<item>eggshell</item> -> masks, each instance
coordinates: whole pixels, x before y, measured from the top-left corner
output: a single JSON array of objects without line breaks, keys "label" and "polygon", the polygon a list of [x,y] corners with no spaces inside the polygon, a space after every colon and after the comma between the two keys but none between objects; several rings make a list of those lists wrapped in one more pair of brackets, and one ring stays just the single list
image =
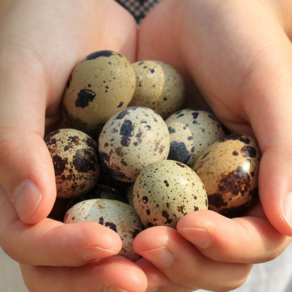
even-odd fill
[{"label": "eggshell", "polygon": [[122,109],[127,107],[133,95],[135,88],[135,73],[131,64],[125,57],[115,52],[107,50],[95,52],[84,58],[74,69],[68,81],[63,100],[63,121],[66,126],[78,129],[83,131],[94,137],[99,132],[110,117]]},{"label": "eggshell", "polygon": [[57,196],[60,198],[67,198],[79,196],[89,191],[96,183],[98,179],[100,168],[99,161],[97,155],[97,146],[95,142],[91,137],[84,133],[74,129],[63,129],[54,131],[47,135],[44,139],[52,158],[54,166],[55,172],[57,191]]},{"label": "eggshell", "polygon": [[205,188],[201,180],[193,170],[187,166],[179,162],[168,160],[164,160],[150,165],[141,171],[134,184],[133,195],[133,201],[134,207],[138,214],[142,222],[145,227],[160,226],[167,226],[175,228],[178,220],[187,214],[199,210],[205,210],[209,207]]},{"label": "eggshell", "polygon": [[220,138],[224,137],[225,134],[219,121],[214,115],[206,111],[189,109],[185,109],[172,114],[166,121],[170,135],[170,151],[167,159],[179,161],[192,167],[202,151],[211,145]]},{"label": "eggshell", "polygon": [[155,61],[146,60],[146,61],[133,63],[133,67],[136,75],[136,88],[132,99],[129,106],[144,106],[152,109],[161,115],[164,119],[182,107],[185,99],[185,86],[184,81],[178,72],[174,68],[169,65],[159,61]]},{"label": "eggshell", "polygon": [[123,110],[116,114],[107,122],[103,129],[99,139],[99,152],[102,163],[106,166],[109,172],[114,178],[127,182],[134,182],[140,171],[153,162],[163,160],[167,158],[169,151],[169,147],[170,143],[168,130],[166,125],[162,118],[157,113],[150,109],[142,107],[132,107]]},{"label": "eggshell", "polygon": [[133,261],[137,260],[141,257],[134,252],[132,244],[134,239],[138,233],[142,231],[142,225],[140,220],[133,207],[119,201],[103,199],[93,199],[81,202],[69,209],[65,216],[64,223],[71,223],[94,222],[98,223],[107,227],[118,233],[122,240],[123,244],[122,249],[119,255],[123,256]]},{"label": "eggshell", "polygon": [[257,142],[251,137],[241,134],[231,134],[217,141],[203,152],[195,164],[193,168],[204,183],[208,195],[209,209],[228,217],[236,217],[241,216],[251,209],[258,200],[258,183],[259,165],[261,154]]}]

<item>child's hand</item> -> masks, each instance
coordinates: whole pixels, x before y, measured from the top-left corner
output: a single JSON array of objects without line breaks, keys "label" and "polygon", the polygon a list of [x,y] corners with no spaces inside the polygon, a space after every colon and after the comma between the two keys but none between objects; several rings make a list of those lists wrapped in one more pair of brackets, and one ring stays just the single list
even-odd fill
[{"label": "child's hand", "polygon": [[[120,52],[134,62],[136,46],[136,23],[128,13],[113,1],[103,0],[88,0],[84,1],[74,0],[51,1],[43,0],[12,0],[9,8],[1,19],[0,32],[0,184],[0,243],[6,253],[22,265],[24,280],[31,291],[44,292],[100,291],[110,284],[128,291],[144,291],[147,284],[145,275],[137,265],[123,258],[118,257],[106,258],[119,252],[122,245],[120,238],[115,232],[96,223],[65,225],[59,222],[46,218],[51,210],[56,198],[56,191],[53,164],[43,138],[46,126],[47,131],[57,126],[60,118],[60,103],[67,80],[74,66],[87,54],[100,49],[111,49]],[[93,262],[85,267],[80,267],[90,262],[98,259],[105,259],[98,262]]]},{"label": "child's hand", "polygon": [[[189,287],[225,291],[241,285],[248,274],[251,264],[270,260],[280,254],[290,241],[285,235],[292,236],[292,194],[291,176],[292,172],[292,97],[292,47],[288,37],[291,33],[291,23],[292,5],[289,1],[248,0],[244,1],[220,0],[167,0],[157,6],[143,22],[139,34],[138,60],[158,59],[173,65],[184,74],[185,78],[195,81],[207,102],[219,119],[233,132],[243,132],[255,136],[259,143],[263,155],[260,165],[259,192],[262,206],[258,206],[245,217],[231,220],[210,211],[202,211],[187,215],[178,223],[177,231],[162,227],[152,228],[141,233],[135,240],[134,248],[150,262],[143,260],[140,264],[149,279],[149,287],[159,287],[158,292],[191,291]],[[167,249],[171,252],[167,258]]]}]

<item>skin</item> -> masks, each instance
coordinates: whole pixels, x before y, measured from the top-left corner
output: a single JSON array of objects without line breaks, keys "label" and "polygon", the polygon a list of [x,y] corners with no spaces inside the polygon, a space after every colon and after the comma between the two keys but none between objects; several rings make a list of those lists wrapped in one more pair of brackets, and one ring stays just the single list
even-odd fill
[{"label": "skin", "polygon": [[[73,1],[65,0],[52,3],[44,0],[6,0],[1,9],[0,40],[0,184],[0,244],[6,253],[21,264],[24,280],[30,291],[44,292],[49,291],[103,291],[108,285],[127,291],[185,292],[200,288],[216,291],[227,291],[242,285],[247,277],[253,264],[270,260],[278,256],[289,245],[292,228],[283,215],[283,201],[292,188],[290,181],[291,167],[291,135],[287,135],[292,125],[290,93],[291,89],[292,51],[290,42],[292,5],[288,1],[264,0],[231,1],[209,0],[170,0],[160,3],[144,20],[138,34],[133,17],[113,1],[101,0]],[[258,141],[263,155],[260,167],[259,191],[262,205],[257,205],[246,217],[229,219],[210,211],[193,212],[181,219],[176,230],[165,227],[157,227],[145,230],[137,236],[134,242],[134,250],[144,258],[135,263],[114,255],[121,249],[121,241],[113,231],[94,223],[67,225],[47,217],[53,206],[56,196],[53,165],[43,140],[44,133],[58,126],[60,118],[60,103],[67,80],[76,63],[87,54],[100,49],[109,49],[117,51],[128,57],[131,62],[148,59],[157,59],[168,63],[180,71],[190,86],[190,103],[206,104],[197,93],[201,92],[209,106],[230,131],[254,135]],[[22,194],[21,200],[15,201],[15,191]],[[41,200],[36,200],[35,193],[41,193]],[[286,208],[291,210],[291,204],[285,202]],[[88,248],[94,248],[94,252],[89,255]],[[198,88],[190,85],[195,80]],[[28,185],[22,185],[28,179]]]}]

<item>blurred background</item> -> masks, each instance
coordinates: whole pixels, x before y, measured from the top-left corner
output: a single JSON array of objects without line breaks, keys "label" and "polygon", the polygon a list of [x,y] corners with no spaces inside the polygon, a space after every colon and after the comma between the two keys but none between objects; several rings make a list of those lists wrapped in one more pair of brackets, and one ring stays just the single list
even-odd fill
[{"label": "blurred background", "polygon": [[20,269],[18,264],[7,256],[0,247],[0,292],[29,292],[26,288],[21,275]]}]

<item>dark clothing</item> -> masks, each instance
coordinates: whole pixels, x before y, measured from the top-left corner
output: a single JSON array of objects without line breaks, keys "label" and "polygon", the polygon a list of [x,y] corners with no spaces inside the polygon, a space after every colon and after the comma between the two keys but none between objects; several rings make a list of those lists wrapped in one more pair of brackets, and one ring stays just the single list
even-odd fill
[{"label": "dark clothing", "polygon": [[138,23],[139,23],[155,5],[161,1],[162,0],[116,0],[116,2],[117,2],[126,9],[133,15],[137,22]]}]

